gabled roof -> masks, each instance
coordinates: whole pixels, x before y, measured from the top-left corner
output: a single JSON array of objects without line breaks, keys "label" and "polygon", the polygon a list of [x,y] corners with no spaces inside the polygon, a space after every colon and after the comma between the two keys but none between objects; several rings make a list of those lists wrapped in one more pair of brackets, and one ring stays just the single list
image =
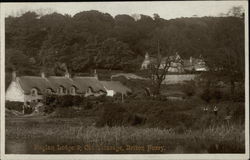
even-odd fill
[{"label": "gabled roof", "polygon": [[126,95],[128,92],[131,92],[131,89],[128,88],[119,82],[117,81],[101,81],[101,82],[106,89],[108,90],[112,90],[118,93],[121,93]]},{"label": "gabled roof", "polygon": [[51,85],[51,83],[47,80],[45,78],[33,76],[24,76],[20,77],[17,77],[17,81],[18,81],[21,87],[26,94],[30,93],[31,89],[34,88],[38,89],[38,93],[40,93],[44,92],[45,89],[49,88],[53,89],[53,85]]},{"label": "gabled roof", "polygon": [[86,92],[89,87],[90,87],[94,90],[93,91],[97,92],[98,91],[104,91],[105,93],[105,88],[103,86],[100,81],[99,81],[94,77],[76,77],[72,78],[72,79],[78,88],[81,92]]}]

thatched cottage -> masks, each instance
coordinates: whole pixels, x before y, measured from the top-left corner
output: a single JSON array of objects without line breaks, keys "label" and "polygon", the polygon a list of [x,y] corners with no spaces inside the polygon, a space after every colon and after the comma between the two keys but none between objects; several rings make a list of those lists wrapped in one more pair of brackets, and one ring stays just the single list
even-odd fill
[{"label": "thatched cottage", "polygon": [[[89,77],[70,77],[69,73],[66,73],[65,76],[53,76],[45,77],[45,74],[43,73],[39,76],[23,76],[17,77],[16,72],[12,72],[12,81],[7,89],[6,94],[6,100],[11,101],[24,102],[24,103],[33,101],[38,102],[42,100],[45,94],[68,95],[83,95],[86,97],[90,96],[94,96],[107,95],[108,92],[119,93],[125,94],[124,93],[130,90],[121,84],[116,82],[107,82],[103,83],[99,81],[97,76]],[[109,96],[113,96],[115,94],[109,95]]]}]

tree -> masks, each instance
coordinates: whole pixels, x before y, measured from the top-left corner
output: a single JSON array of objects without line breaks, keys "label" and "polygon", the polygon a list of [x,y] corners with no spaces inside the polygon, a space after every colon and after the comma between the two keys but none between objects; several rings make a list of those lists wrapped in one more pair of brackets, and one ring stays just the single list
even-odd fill
[{"label": "tree", "polygon": [[127,66],[132,59],[133,61],[134,54],[130,49],[128,45],[127,44],[117,40],[113,38],[108,38],[110,39],[105,40],[101,45],[100,51],[97,56],[96,59],[97,66],[101,68],[110,69],[108,70],[117,69],[121,69]]},{"label": "tree", "polygon": [[241,6],[235,6],[233,7],[228,11],[226,15],[229,16],[237,17],[242,18],[244,17],[244,8]]},{"label": "tree", "polygon": [[[40,15],[34,12],[27,12],[17,17],[11,16],[6,18],[5,22],[6,36],[6,59],[11,52],[22,58],[22,62],[17,62],[19,58],[11,58],[6,61],[7,66],[16,63],[16,68],[23,70],[32,75],[36,75],[43,68],[50,70],[52,75],[55,66],[55,62],[67,64],[68,69],[76,73],[85,72],[94,67],[98,67],[106,69],[118,69],[134,71],[140,64],[145,53],[146,52],[152,53],[152,56],[157,56],[157,41],[159,40],[161,48],[160,49],[162,56],[167,56],[168,53],[174,53],[178,51],[182,58],[196,57],[202,54],[213,66],[213,62],[221,62],[220,54],[225,53],[230,53],[230,57],[235,54],[238,59],[236,64],[243,64],[243,68],[237,70],[244,74],[244,55],[242,55],[244,48],[244,14],[241,18],[242,9],[233,8],[227,17],[177,18],[179,19],[166,20],[162,18],[156,13],[152,17],[144,15],[128,16],[130,15],[117,15],[114,19],[111,15],[97,11],[88,11],[80,12],[72,16],[55,13]],[[216,60],[208,60],[217,57]],[[21,64],[26,61],[29,63]],[[8,71],[10,67],[6,67]]]},{"label": "tree", "polygon": [[244,83],[245,67],[245,62],[244,31],[244,18],[234,17],[223,17],[217,24],[212,37],[214,42],[212,46],[214,51],[211,55],[207,57],[207,63],[210,70],[210,74],[214,74],[221,80],[230,84],[231,88],[231,94],[234,95],[235,89],[235,82],[239,82],[243,84]]},{"label": "tree", "polygon": [[161,85],[162,87],[162,82],[165,80],[166,76],[167,75],[170,68],[171,67],[175,67],[174,63],[180,63],[180,59],[171,55],[173,53],[169,52],[165,53],[166,57],[163,58],[160,53],[159,40],[158,42],[158,52],[156,60],[154,62],[150,63],[149,68],[149,75],[151,79],[153,87],[153,92],[156,96],[160,95]]}]

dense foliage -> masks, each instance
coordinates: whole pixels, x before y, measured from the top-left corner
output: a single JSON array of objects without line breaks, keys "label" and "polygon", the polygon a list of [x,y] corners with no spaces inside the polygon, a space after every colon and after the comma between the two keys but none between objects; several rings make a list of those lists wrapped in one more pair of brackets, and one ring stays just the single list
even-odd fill
[{"label": "dense foliage", "polygon": [[20,75],[36,75],[42,70],[51,75],[62,75],[65,70],[69,70],[72,74],[77,74],[90,71],[96,68],[110,70],[120,70],[132,72],[138,70],[143,59],[146,51],[153,56],[157,54],[159,42],[161,56],[178,53],[184,58],[203,56],[207,62],[212,71],[221,71],[216,73],[217,78],[227,79],[230,83],[244,79],[244,15],[239,14],[236,9],[231,9],[228,15],[223,17],[203,17],[181,18],[166,20],[156,14],[152,17],[145,15],[140,15],[138,19],[128,15],[118,15],[114,17],[107,13],[103,13],[95,10],[79,12],[73,16],[55,13],[44,15],[40,15],[34,12],[27,12],[17,17],[10,16],[6,18],[6,72],[6,81],[8,85],[10,77],[8,73],[14,69],[18,71]]}]

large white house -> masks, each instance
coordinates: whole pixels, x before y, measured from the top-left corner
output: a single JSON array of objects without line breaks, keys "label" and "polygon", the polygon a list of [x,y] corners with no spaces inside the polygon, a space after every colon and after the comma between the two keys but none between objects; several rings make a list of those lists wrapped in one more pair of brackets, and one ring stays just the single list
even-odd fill
[{"label": "large white house", "polygon": [[[161,60],[159,69],[163,69],[165,67],[166,63],[166,58],[169,58],[173,60],[173,62],[171,62],[168,72],[175,73],[183,73],[186,71],[208,71],[208,68],[204,60],[201,55],[199,58],[195,58],[191,57],[188,59],[182,59],[178,53],[175,54],[175,55],[167,57],[163,57]],[[146,53],[145,56],[144,60],[141,65],[141,70],[149,69],[149,65],[151,64],[155,64],[157,60],[156,58],[150,57],[148,53]]]}]

